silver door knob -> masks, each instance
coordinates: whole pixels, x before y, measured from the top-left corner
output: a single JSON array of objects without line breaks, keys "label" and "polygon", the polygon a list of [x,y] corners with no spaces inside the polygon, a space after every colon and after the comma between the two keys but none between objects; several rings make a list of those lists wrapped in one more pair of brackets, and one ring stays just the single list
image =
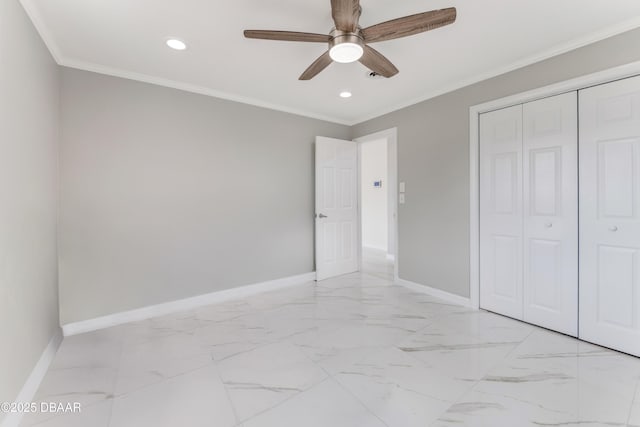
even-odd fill
[{"label": "silver door knob", "polygon": [[553,224],[551,222],[547,222],[545,225],[546,228],[552,228]]},{"label": "silver door knob", "polygon": [[614,226],[609,227],[609,229],[611,232],[615,232],[618,231],[618,227],[614,225]]},{"label": "silver door knob", "polygon": [[328,216],[321,213],[317,216],[320,218],[327,218]]}]

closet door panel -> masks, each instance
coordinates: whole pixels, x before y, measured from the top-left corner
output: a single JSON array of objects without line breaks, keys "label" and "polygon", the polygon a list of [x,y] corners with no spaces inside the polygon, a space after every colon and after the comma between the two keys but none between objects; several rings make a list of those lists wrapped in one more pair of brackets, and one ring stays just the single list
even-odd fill
[{"label": "closet door panel", "polygon": [[640,356],[640,77],[634,77],[580,91],[580,209],[581,225],[580,256],[580,338],[609,347]]},{"label": "closet door panel", "polygon": [[480,304],[482,308],[522,320],[522,120],[522,105],[480,115],[480,292]]},{"label": "closet door panel", "polygon": [[578,331],[578,228],[577,114],[577,92],[572,92],[524,104],[523,109],[523,157],[524,247],[523,278],[524,320],[551,329],[575,336]]}]

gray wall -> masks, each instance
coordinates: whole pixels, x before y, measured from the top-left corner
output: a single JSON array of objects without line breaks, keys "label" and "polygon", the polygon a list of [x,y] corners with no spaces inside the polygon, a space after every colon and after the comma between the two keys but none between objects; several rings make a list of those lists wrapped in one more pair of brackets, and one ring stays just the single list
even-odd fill
[{"label": "gray wall", "polygon": [[57,182],[57,159],[59,80],[58,69],[17,0],[0,1],[0,338],[0,402],[9,402],[14,400],[51,338],[59,332],[56,240]]},{"label": "gray wall", "polygon": [[353,129],[353,136],[358,137],[393,127],[398,127],[399,179],[407,184],[406,205],[399,205],[399,275],[403,279],[430,286],[463,296],[469,296],[469,123],[469,106],[631,62],[640,60],[640,30],[635,30],[603,41],[456,91],[403,109],[357,125]]},{"label": "gray wall", "polygon": [[63,68],[62,100],[60,262],[61,319],[63,324],[248,284],[314,271],[314,238],[313,143],[316,135],[350,138],[349,127],[138,82]]}]

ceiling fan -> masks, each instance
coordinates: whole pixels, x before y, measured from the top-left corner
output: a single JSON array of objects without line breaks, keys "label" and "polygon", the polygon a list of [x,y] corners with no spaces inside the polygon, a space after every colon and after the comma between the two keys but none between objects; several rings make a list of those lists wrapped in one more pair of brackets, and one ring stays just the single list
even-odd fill
[{"label": "ceiling fan", "polygon": [[328,43],[329,49],[304,71],[298,80],[310,80],[322,71],[333,62],[348,63],[358,61],[376,73],[388,78],[396,75],[399,71],[390,61],[367,44],[409,36],[438,28],[456,22],[456,8],[449,8],[421,13],[388,21],[362,29],[358,24],[362,10],[359,0],[331,0],[332,16],[336,26],[328,35],[300,32],[260,30],[244,30],[245,38],[288,41]]}]

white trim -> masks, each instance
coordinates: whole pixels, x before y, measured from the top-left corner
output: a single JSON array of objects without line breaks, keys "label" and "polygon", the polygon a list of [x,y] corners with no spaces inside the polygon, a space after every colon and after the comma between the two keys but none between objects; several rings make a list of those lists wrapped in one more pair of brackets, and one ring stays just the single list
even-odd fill
[{"label": "white trim", "polygon": [[[398,146],[397,127],[393,127],[385,130],[353,139],[354,141],[359,143],[358,150],[358,205],[359,225],[362,221],[360,206],[361,202],[360,167],[360,143],[386,139],[388,146],[388,170],[390,194],[392,200],[394,200],[393,209],[394,219],[393,224],[394,230],[394,253],[388,253],[387,258],[391,257],[394,261],[394,279],[399,280],[399,247],[398,224],[398,183],[399,177],[398,154]],[[359,245],[358,249],[359,265],[359,269],[362,270],[362,244],[361,227],[359,227]]]},{"label": "white trim", "polygon": [[470,107],[470,111],[478,114],[540,99],[551,96],[573,91],[580,90],[593,86],[617,80],[634,76],[640,74],[640,61],[636,61],[628,64],[589,74],[572,79],[513,95],[480,104]]},{"label": "white trim", "polygon": [[38,9],[34,6],[32,1],[24,0],[20,0],[21,5],[32,22],[34,26],[56,63],[61,64],[62,55],[58,45],[55,41],[48,26],[45,23]]},{"label": "white trim", "polygon": [[198,296],[150,306],[100,317],[63,325],[64,336],[69,336],[106,328],[130,322],[143,320],[212,304],[239,299],[279,289],[309,283],[315,281],[315,272],[303,274],[229,289]]},{"label": "white trim", "polygon": [[[363,221],[362,216],[362,182],[361,178],[362,162],[362,143],[357,143],[357,178],[356,180],[357,190],[357,253],[358,271],[363,271],[363,240],[362,225]],[[354,142],[357,142],[355,139]]]},{"label": "white trim", "polygon": [[[52,362],[63,339],[62,331],[58,328],[40,357],[15,400],[16,403],[27,402],[32,402],[36,393]],[[18,427],[24,414],[19,411],[14,413],[6,413],[4,419],[0,425],[2,427]]]},{"label": "white trim", "polygon": [[640,27],[640,17],[636,17],[629,20],[606,28],[593,34],[574,39],[570,41],[547,50],[530,56],[507,65],[475,76],[447,86],[442,87],[437,90],[429,92],[405,102],[399,103],[358,118],[352,125],[359,124],[419,103],[492,78],[545,60],[577,49],[586,46]]},{"label": "white trim", "polygon": [[472,106],[471,108],[469,126],[470,137],[469,156],[470,201],[469,208],[469,215],[470,221],[469,226],[470,258],[469,273],[470,299],[471,307],[479,310],[480,306],[479,298],[480,273],[479,224],[480,219],[479,210],[479,185],[480,181],[479,176],[479,113],[474,111]]},{"label": "white trim", "polygon": [[395,255],[390,253],[387,253],[386,255],[386,259],[393,262],[395,261]]},{"label": "white trim", "polygon": [[52,55],[59,65],[153,84],[219,98],[270,109],[349,126],[353,126],[456,90],[562,54],[628,31],[640,27],[640,17],[634,17],[627,21],[610,26],[593,34],[577,38],[542,52],[514,62],[508,65],[489,71],[422,95],[413,99],[393,105],[362,116],[353,120],[347,120],[335,117],[329,117],[309,111],[274,104],[254,98],[237,95],[226,92],[152,76],[104,66],[97,64],[65,57],[34,4],[34,0],[19,0]]},{"label": "white trim", "polygon": [[467,308],[471,308],[471,304],[470,299],[438,289],[406,280],[402,279],[396,279],[396,284],[404,287],[413,291],[429,295],[447,302],[462,306]]},{"label": "white trim", "polygon": [[327,116],[302,109],[293,108],[260,100],[256,98],[248,97],[214,89],[173,80],[106,66],[86,61],[69,58],[63,55],[49,28],[32,0],[20,0],[22,6],[51,54],[58,65],[71,68],[142,82],[226,100],[310,118],[350,126],[355,123],[335,117]]},{"label": "white trim", "polygon": [[469,126],[470,134],[469,138],[470,204],[469,216],[470,220],[470,293],[471,307],[480,308],[479,295],[479,274],[480,268],[479,255],[479,143],[479,115],[483,113],[533,101],[547,97],[578,90],[633,76],[640,75],[640,61],[635,62],[550,85],[477,105],[470,107],[469,118]]}]

